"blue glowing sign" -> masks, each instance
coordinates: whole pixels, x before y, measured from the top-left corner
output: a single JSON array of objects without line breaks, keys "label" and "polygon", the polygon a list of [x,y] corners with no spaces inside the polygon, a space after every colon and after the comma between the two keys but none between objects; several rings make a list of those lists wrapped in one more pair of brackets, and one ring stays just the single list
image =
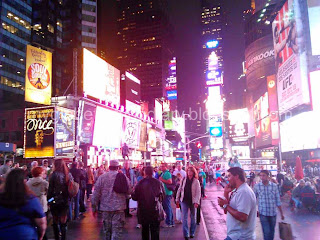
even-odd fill
[{"label": "blue glowing sign", "polygon": [[208,41],[206,44],[207,48],[211,48],[210,49],[218,47],[219,43],[217,40],[210,40],[212,41]]},{"label": "blue glowing sign", "polygon": [[222,127],[220,126],[216,126],[214,127],[210,127],[209,132],[211,136],[217,137],[221,137],[222,135]]},{"label": "blue glowing sign", "polygon": [[206,82],[207,86],[221,84],[223,84],[223,78],[221,70],[210,70],[206,72]]},{"label": "blue glowing sign", "polygon": [[167,91],[167,99],[170,100],[177,100],[177,90],[170,90],[172,91]]}]

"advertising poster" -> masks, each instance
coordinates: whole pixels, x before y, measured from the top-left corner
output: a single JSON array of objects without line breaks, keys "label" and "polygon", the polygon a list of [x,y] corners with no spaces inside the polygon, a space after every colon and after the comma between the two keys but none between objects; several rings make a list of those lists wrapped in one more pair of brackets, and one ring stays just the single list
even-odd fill
[{"label": "advertising poster", "polygon": [[121,114],[112,110],[97,106],[96,111],[94,127],[93,141],[93,145],[95,146],[109,148],[120,148],[123,119]]},{"label": "advertising poster", "polygon": [[244,109],[230,110],[229,113],[229,124],[228,129],[229,127],[229,137],[232,138],[247,137],[248,135],[248,127],[249,117],[249,113],[247,108],[242,108]]},{"label": "advertising poster", "polygon": [[278,145],[279,141],[279,127],[278,108],[277,95],[276,82],[275,75],[273,75],[267,77],[267,84],[269,100],[269,113],[271,124],[272,141],[272,145]]},{"label": "advertising poster", "polygon": [[151,129],[151,127],[148,131],[148,143],[149,147],[155,149],[157,146],[157,134],[155,129]]},{"label": "advertising poster", "polygon": [[166,80],[166,90],[173,90],[177,89],[177,85],[176,70],[176,58],[174,57],[169,63],[168,74],[168,78]]},{"label": "advertising poster", "polygon": [[52,81],[52,53],[32,46],[27,44],[26,53],[26,64],[25,87],[25,101],[30,102],[47,105],[51,105]]},{"label": "advertising poster", "polygon": [[277,79],[278,102],[279,106],[279,113],[282,114],[295,108],[300,105],[306,104],[310,104],[310,98],[308,78],[307,53],[307,45],[308,39],[307,35],[308,31],[305,31],[304,26],[308,25],[305,12],[306,5],[306,1],[292,0],[287,0],[279,12],[272,24],[274,47],[274,52],[276,65]]},{"label": "advertising poster", "polygon": [[255,124],[256,128],[255,127],[256,133],[255,137],[256,143],[256,147],[260,147],[264,146],[271,145],[272,141],[271,136],[271,124],[270,117],[268,116]]},{"label": "advertising poster", "polygon": [[78,134],[78,138],[81,144],[92,144],[93,138],[94,126],[96,111],[96,106],[92,104],[88,103],[84,101],[80,101],[79,108],[80,116],[79,114],[78,129],[79,129]]},{"label": "advertising poster", "polygon": [[55,129],[56,135],[56,157],[65,157],[72,158],[74,157],[75,135],[75,112],[72,110],[64,108],[58,107],[56,107],[55,118],[56,125]]},{"label": "advertising poster", "polygon": [[136,149],[139,147],[140,143],[140,129],[141,121],[130,117],[124,117],[123,120],[123,127],[122,142],[122,146],[125,142],[129,148],[133,148]]},{"label": "advertising poster", "polygon": [[142,122],[141,124],[140,131],[140,141],[138,150],[141,151],[147,151],[147,138],[148,140],[147,131],[147,123]]},{"label": "advertising poster", "polygon": [[83,53],[83,90],[85,94],[98,99],[115,104],[120,105],[120,71],[111,65],[88,50],[84,48]]},{"label": "advertising poster", "polygon": [[55,126],[54,121],[54,107],[47,107],[43,108],[31,108],[25,110],[25,124],[24,147],[24,158],[39,158],[54,157],[54,135],[55,131],[54,126]]}]

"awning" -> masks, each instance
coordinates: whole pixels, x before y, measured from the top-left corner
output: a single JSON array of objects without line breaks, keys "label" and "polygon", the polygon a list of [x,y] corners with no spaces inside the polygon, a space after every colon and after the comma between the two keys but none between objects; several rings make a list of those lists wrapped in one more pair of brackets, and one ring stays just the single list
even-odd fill
[{"label": "awning", "polygon": [[320,159],[309,159],[311,160],[307,160],[306,162],[320,162]]}]

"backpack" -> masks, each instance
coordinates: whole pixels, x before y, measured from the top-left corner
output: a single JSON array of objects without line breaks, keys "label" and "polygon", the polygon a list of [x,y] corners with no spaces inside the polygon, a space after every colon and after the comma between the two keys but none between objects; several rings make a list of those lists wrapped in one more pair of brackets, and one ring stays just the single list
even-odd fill
[{"label": "backpack", "polygon": [[76,196],[79,190],[79,184],[76,182],[72,180],[71,179],[68,183],[68,193],[70,198],[72,198]]},{"label": "backpack", "polygon": [[122,173],[117,173],[115,181],[113,187],[113,191],[120,194],[127,194],[129,190],[129,186],[128,185],[126,176]]},{"label": "backpack", "polygon": [[172,184],[166,184],[166,186],[169,191],[175,191],[176,185],[177,185],[176,180],[176,176],[172,175]]}]

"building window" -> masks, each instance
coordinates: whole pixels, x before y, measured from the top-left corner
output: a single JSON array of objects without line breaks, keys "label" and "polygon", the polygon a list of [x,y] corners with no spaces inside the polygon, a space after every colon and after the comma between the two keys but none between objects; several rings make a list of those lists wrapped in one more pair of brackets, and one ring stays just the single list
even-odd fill
[{"label": "building window", "polygon": [[14,34],[19,30],[11,25],[7,24],[3,22],[2,21],[2,25],[3,29],[4,29],[13,34]]},{"label": "building window", "polygon": [[50,24],[48,24],[47,27],[49,32],[54,33],[54,27]]}]

